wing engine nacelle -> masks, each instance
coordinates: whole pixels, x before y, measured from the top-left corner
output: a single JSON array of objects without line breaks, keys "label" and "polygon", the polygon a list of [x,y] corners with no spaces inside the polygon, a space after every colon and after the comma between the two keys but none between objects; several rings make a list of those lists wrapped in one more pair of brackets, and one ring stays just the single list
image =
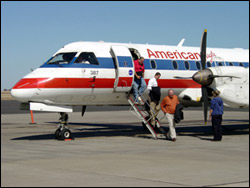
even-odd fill
[{"label": "wing engine nacelle", "polygon": [[[228,107],[235,108],[249,108],[249,68],[239,67],[216,67],[214,68],[210,68],[210,69],[213,73],[213,75],[218,75],[218,77],[215,77],[213,83],[209,86],[217,89],[221,92],[220,96]],[[232,77],[226,77],[228,76],[234,76]]]}]

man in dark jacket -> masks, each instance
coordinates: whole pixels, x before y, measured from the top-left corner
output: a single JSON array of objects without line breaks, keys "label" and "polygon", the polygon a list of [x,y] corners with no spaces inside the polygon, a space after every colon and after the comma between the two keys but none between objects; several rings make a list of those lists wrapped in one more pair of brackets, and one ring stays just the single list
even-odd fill
[{"label": "man in dark jacket", "polygon": [[175,123],[178,123],[185,118],[184,117],[182,110],[183,110],[183,105],[179,103],[178,105],[177,103],[176,110],[174,115],[174,119]]}]

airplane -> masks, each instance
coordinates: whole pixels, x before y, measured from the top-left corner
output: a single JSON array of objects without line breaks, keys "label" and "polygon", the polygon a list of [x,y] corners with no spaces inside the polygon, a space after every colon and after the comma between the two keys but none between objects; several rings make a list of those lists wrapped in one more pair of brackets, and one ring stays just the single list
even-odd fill
[{"label": "airplane", "polygon": [[[157,71],[161,73],[161,79],[157,82],[161,88],[162,98],[166,96],[169,89],[174,89],[175,93],[178,97],[180,102],[185,106],[200,106],[204,103],[204,121],[207,122],[207,111],[209,99],[213,90],[217,89],[221,92],[220,96],[223,100],[225,106],[233,108],[249,108],[249,49],[244,49],[236,48],[232,49],[220,48],[206,48],[207,30],[203,32],[200,48],[183,46],[184,40],[183,38],[177,46],[163,45],[138,44],[126,43],[88,42],[81,41],[68,44],[59,49],[56,53],[38,68],[26,75],[18,82],[14,86],[11,90],[11,94],[15,99],[24,103],[28,103],[30,110],[39,111],[60,112],[61,116],[61,125],[56,131],[56,137],[62,137],[67,138],[71,136],[70,130],[66,127],[68,116],[67,112],[73,112],[73,106],[82,106],[82,117],[88,105],[129,105],[128,100],[128,96],[131,92],[134,76],[134,60],[144,56],[145,73],[144,77],[147,84]],[[146,98],[149,92],[145,91],[142,95]]]}]

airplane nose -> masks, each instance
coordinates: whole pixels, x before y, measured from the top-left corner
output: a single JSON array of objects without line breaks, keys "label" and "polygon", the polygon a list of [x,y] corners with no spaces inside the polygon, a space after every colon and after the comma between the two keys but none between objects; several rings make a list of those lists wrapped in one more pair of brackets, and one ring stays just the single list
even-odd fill
[{"label": "airplane nose", "polygon": [[192,78],[193,78],[194,81],[203,86],[207,86],[211,84],[212,84],[213,80],[213,75],[212,71],[208,69],[203,69],[205,70],[201,70],[195,73]]},{"label": "airplane nose", "polygon": [[30,101],[34,92],[32,91],[35,89],[11,89],[11,96],[15,99],[22,102],[26,102]]},{"label": "airplane nose", "polygon": [[11,93],[12,97],[19,101],[23,102],[27,102],[30,101],[34,93],[34,91],[37,86],[37,79],[22,79],[11,89]]}]

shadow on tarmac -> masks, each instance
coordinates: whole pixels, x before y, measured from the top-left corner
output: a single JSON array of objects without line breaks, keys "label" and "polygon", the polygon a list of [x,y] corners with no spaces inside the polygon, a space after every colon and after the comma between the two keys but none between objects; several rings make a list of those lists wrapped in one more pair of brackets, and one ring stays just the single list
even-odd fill
[{"label": "shadow on tarmac", "polygon": [[[115,137],[120,136],[135,137],[147,139],[154,139],[151,135],[148,130],[144,130],[142,126],[123,124],[114,124],[80,123],[76,123],[70,122],[68,126],[72,132],[72,137],[75,139],[87,138],[96,137]],[[177,136],[188,136],[195,137],[202,140],[207,140],[209,141],[212,140],[205,137],[213,135],[212,130],[212,126],[186,126],[178,127],[178,124],[176,127]],[[229,125],[223,124],[223,135],[245,135],[249,134],[249,123],[245,124],[250,120],[223,120],[229,122],[238,122],[234,125]],[[10,139],[12,140],[55,140],[55,133],[52,134],[44,134],[32,136],[28,136]],[[59,122],[47,122],[45,123],[57,125]],[[167,133],[168,128],[164,126],[164,128]],[[81,128],[82,125],[85,128]],[[162,137],[158,139],[163,139]]]}]

